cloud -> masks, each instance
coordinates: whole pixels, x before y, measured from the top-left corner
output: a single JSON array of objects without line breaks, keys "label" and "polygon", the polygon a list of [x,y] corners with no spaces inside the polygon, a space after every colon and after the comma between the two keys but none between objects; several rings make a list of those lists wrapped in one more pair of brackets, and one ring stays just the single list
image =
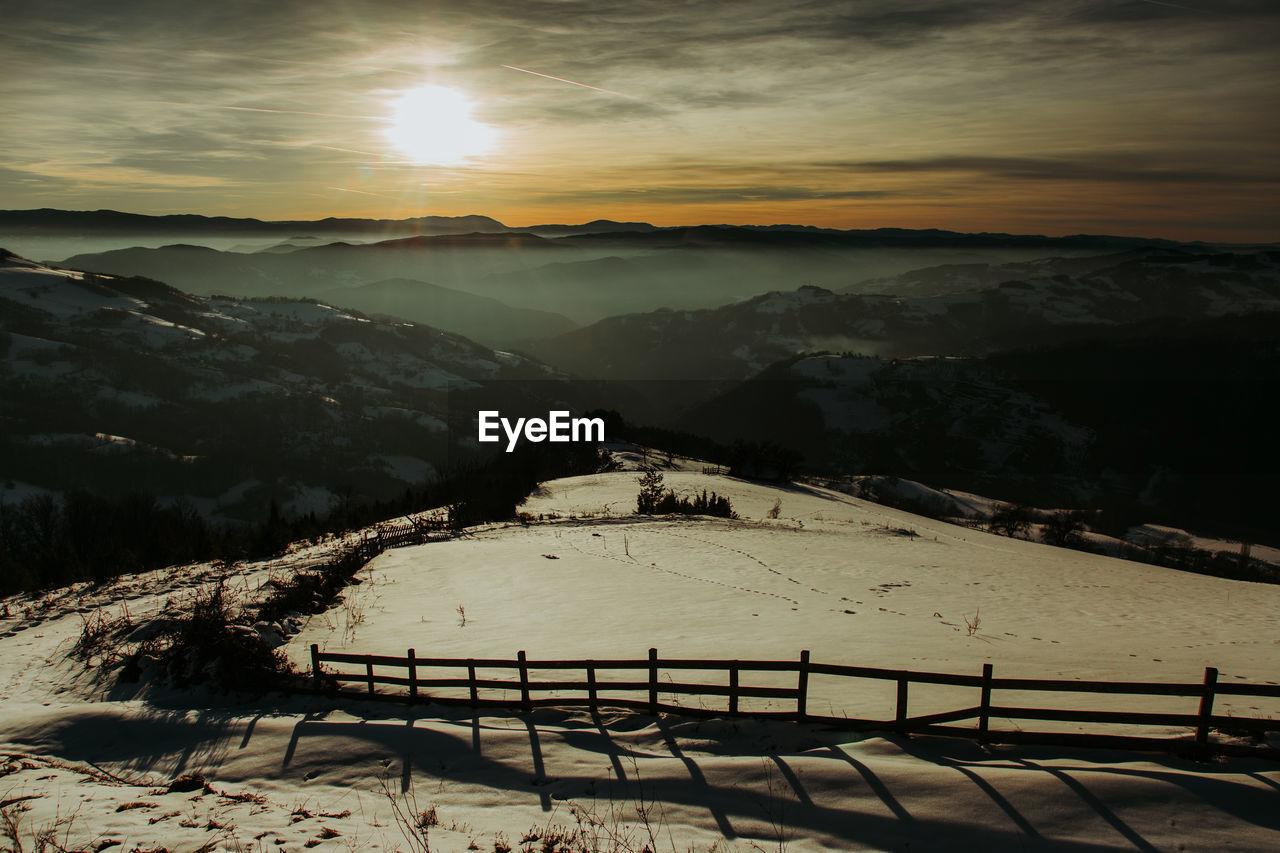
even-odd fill
[{"label": "cloud", "polygon": [[[457,87],[473,97],[477,118],[498,127],[504,138],[491,159],[454,172],[450,193],[515,206],[536,199],[544,211],[556,186],[566,202],[607,204],[644,198],[676,205],[745,200],[820,203],[953,197],[989,208],[1004,204],[1014,229],[1018,208],[997,198],[996,187],[1032,188],[1111,215],[1117,201],[1103,185],[1121,182],[1160,189],[1169,208],[1175,188],[1274,184],[1280,171],[1273,140],[1280,134],[1280,97],[1274,84],[1280,6],[1270,0],[1065,0],[923,0],[776,3],[772,0],[675,4],[665,0],[368,0],[235,0],[203,5],[144,0],[11,0],[6,5],[6,49],[0,56],[0,107],[7,120],[0,165],[21,174],[48,174],[51,161],[64,173],[95,176],[83,189],[84,206],[112,206],[111,175],[118,194],[175,180],[218,179],[274,204],[334,185],[390,193],[436,177],[393,160],[379,120],[398,90],[427,83]],[[627,94],[614,96],[502,68],[510,64]],[[1262,228],[1275,226],[1280,212],[1260,200],[1252,209]],[[237,112],[224,107],[257,107],[293,113]],[[228,196],[210,191],[206,204],[226,205]],[[290,213],[246,207],[244,215]],[[1090,202],[1078,188],[1096,186]]]},{"label": "cloud", "polygon": [[503,105],[501,109],[491,109],[480,112],[479,118],[486,119],[496,125],[542,123],[562,126],[566,124],[612,122],[654,118],[671,115],[673,110],[660,105],[639,100],[596,93],[588,93],[544,102]]},{"label": "cloud", "polygon": [[1251,183],[1280,180],[1274,173],[1250,173],[1212,168],[1162,168],[1156,165],[1160,157],[1149,154],[1128,153],[1122,155],[1102,154],[1049,157],[942,156],[906,160],[840,161],[817,164],[822,167],[838,171],[895,173],[974,173],[1004,180],[1051,181],[1063,180],[1150,183]]},{"label": "cloud", "polygon": [[71,179],[58,176],[42,174],[37,171],[22,169],[17,169],[0,166],[0,189],[7,193],[27,193],[33,190],[65,190],[75,186],[76,182]]},{"label": "cloud", "polygon": [[1280,9],[1271,0],[1126,0],[1120,3],[1113,0],[1086,0],[1075,3],[1068,13],[1072,19],[1085,23],[1139,23],[1146,24],[1157,22],[1202,26],[1208,22],[1235,22],[1244,24],[1280,18]]},{"label": "cloud", "polygon": [[754,186],[693,187],[687,186],[649,186],[642,188],[623,187],[572,191],[543,196],[544,199],[558,198],[580,202],[610,202],[658,204],[758,202],[784,202],[808,200],[864,200],[909,197],[913,193],[891,190],[826,190],[808,187],[762,185]]}]

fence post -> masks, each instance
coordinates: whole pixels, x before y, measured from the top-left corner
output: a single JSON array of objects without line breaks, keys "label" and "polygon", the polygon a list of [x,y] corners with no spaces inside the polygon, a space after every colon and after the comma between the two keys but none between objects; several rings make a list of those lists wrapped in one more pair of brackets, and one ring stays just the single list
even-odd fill
[{"label": "fence post", "polygon": [[798,670],[797,720],[802,721],[807,717],[807,700],[810,654],[810,650],[802,650]]},{"label": "fence post", "polygon": [[319,651],[318,644],[311,644],[311,652],[312,674],[318,688],[321,684],[321,673],[319,659]]},{"label": "fence post", "polygon": [[1215,697],[1215,690],[1219,671],[1213,667],[1206,667],[1204,675],[1203,690],[1200,701],[1198,716],[1198,722],[1195,736],[1195,740],[1198,745],[1206,745]]},{"label": "fence post", "polygon": [[367,675],[367,681],[368,691],[371,696],[375,693],[374,677],[373,668],[373,664],[370,660],[366,665]]},{"label": "fence post", "polygon": [[648,683],[649,693],[649,713],[656,716],[658,712],[657,705],[657,648],[649,648],[649,679]]},{"label": "fence post", "polygon": [[526,653],[523,649],[518,652],[518,663],[520,672],[521,690],[521,702],[522,710],[527,713],[531,710],[528,671]]},{"label": "fence post", "polygon": [[905,677],[899,677],[897,681],[897,696],[895,720],[899,725],[904,725],[908,717],[908,698],[909,680]]},{"label": "fence post", "polygon": [[989,715],[991,704],[991,685],[993,669],[993,665],[989,663],[983,663],[982,678],[978,738],[979,742],[985,742],[989,729]]},{"label": "fence post", "polygon": [[407,655],[408,661],[408,667],[410,695],[411,702],[416,701],[417,697],[416,655],[415,650],[410,648]]},{"label": "fence post", "polygon": [[737,714],[739,707],[739,669],[735,662],[730,666],[729,675],[729,686],[730,690],[729,701],[729,714]]},{"label": "fence post", "polygon": [[589,698],[589,707],[592,713],[596,713],[598,706],[598,700],[596,682],[595,667],[589,665],[587,669],[588,692]]},{"label": "fence post", "polygon": [[476,680],[476,669],[473,663],[469,662],[473,659],[469,659],[468,670],[468,682],[470,703],[473,707],[478,706],[478,694]]}]

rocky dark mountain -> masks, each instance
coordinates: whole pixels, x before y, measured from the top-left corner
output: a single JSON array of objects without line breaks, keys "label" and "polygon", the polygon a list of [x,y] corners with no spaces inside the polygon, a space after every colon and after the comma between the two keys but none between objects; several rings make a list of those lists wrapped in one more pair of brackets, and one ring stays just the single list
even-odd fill
[{"label": "rocky dark mountain", "polygon": [[1280,345],[1273,333],[1280,314],[1259,313],[1177,325],[1138,338],[1047,346],[974,358],[938,357],[891,359],[830,353],[786,359],[713,399],[691,407],[673,425],[690,432],[780,448],[816,471],[888,474],[1044,506],[1088,506],[1104,511],[1118,531],[1145,515],[1216,531],[1233,539],[1266,540],[1274,528],[1271,496],[1280,473],[1280,449],[1271,437],[1271,396],[1280,384]]},{"label": "rocky dark mountain", "polygon": [[196,297],[154,280],[79,273],[41,265],[6,253],[0,265],[0,465],[4,498],[83,487],[109,496],[138,492],[184,499],[209,517],[260,518],[273,500],[285,513],[325,512],[337,502],[359,498],[385,498],[431,476],[455,454],[469,452],[475,408],[458,402],[495,388],[508,400],[548,406],[536,394],[561,390],[557,371],[518,355],[497,352],[458,335],[422,325],[378,320],[309,300]]},{"label": "rocky dark mountain", "polygon": [[[853,474],[869,471],[915,477],[959,487],[999,486],[1003,494],[1038,483],[1061,498],[1081,499],[1090,488],[1084,477],[1072,476],[1096,439],[1092,426],[1065,418],[1043,398],[1023,390],[1006,374],[994,370],[981,359],[926,357],[901,360],[833,353],[787,358],[729,391],[686,412],[676,423],[687,430],[718,435],[722,440],[780,444],[799,453],[811,469]],[[1041,480],[1058,478],[1056,489]]]}]

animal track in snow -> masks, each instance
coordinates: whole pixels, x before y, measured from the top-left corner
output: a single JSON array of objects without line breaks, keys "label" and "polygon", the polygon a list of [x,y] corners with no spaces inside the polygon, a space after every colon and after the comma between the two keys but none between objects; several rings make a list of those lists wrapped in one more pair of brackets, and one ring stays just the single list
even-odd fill
[{"label": "animal track in snow", "polygon": [[[741,555],[753,561],[771,573],[794,584],[802,585],[801,581],[791,577],[771,566],[751,553],[737,548],[694,536],[678,533],[663,529],[660,533],[697,542]],[[816,588],[809,588],[813,591],[825,595],[830,593]]]},{"label": "animal track in snow", "polygon": [[[727,588],[755,594],[777,598],[798,606],[799,602],[786,596],[736,585],[713,579],[688,574],[659,566],[651,562],[648,566],[655,570],[690,580],[717,585]],[[578,552],[588,556],[606,558],[632,566],[636,561],[615,556],[611,554],[587,551],[578,546],[570,539],[565,539],[567,543]],[[685,538],[696,539],[696,537],[681,537]]]}]

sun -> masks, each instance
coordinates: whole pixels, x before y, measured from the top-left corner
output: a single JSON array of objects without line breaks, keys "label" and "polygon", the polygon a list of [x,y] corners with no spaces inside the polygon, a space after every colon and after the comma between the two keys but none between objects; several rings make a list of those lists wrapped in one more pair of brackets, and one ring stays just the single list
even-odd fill
[{"label": "sun", "polygon": [[403,92],[392,104],[392,112],[385,133],[389,141],[416,162],[431,165],[452,165],[487,152],[493,144],[496,134],[493,128],[471,118],[472,104],[464,94],[455,90],[438,86],[425,86]]}]

